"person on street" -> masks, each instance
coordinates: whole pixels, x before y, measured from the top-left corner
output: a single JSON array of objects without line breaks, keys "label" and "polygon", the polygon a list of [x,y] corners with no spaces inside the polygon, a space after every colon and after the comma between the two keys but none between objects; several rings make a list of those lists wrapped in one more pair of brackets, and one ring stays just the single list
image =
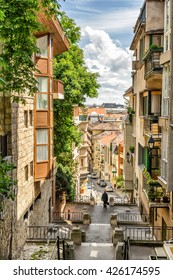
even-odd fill
[{"label": "person on street", "polygon": [[108,200],[108,195],[105,189],[102,195],[102,199],[104,208],[107,208]]}]

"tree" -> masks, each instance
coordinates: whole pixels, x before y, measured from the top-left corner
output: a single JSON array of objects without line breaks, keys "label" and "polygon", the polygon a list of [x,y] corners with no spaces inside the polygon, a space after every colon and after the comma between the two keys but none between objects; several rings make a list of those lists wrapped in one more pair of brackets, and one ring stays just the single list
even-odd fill
[{"label": "tree", "polygon": [[0,89],[2,91],[6,94],[10,94],[14,101],[25,101],[24,95],[26,92],[30,95],[32,95],[37,91],[36,82],[33,74],[36,69],[32,57],[33,53],[38,51],[36,44],[36,40],[34,33],[42,28],[38,21],[37,16],[38,12],[44,9],[47,16],[57,15],[60,6],[56,0],[12,0],[0,0],[0,42],[3,42],[1,57],[8,67],[7,67],[0,72],[1,81],[7,81]]},{"label": "tree", "polygon": [[70,43],[70,47],[68,52],[62,54],[55,58],[54,63],[54,74],[56,79],[60,79],[64,84],[65,96],[65,100],[54,100],[54,145],[55,155],[57,159],[58,164],[62,164],[63,167],[67,166],[68,167],[72,177],[73,177],[75,168],[74,169],[75,164],[73,161],[72,145],[75,143],[75,145],[79,145],[81,135],[73,121],[73,105],[83,106],[86,99],[86,97],[97,97],[99,85],[97,81],[98,73],[93,73],[89,72],[85,64],[83,52],[77,44],[80,39],[80,28],[76,26],[74,20],[67,17],[63,11],[59,17],[62,27],[66,33],[67,36]]}]

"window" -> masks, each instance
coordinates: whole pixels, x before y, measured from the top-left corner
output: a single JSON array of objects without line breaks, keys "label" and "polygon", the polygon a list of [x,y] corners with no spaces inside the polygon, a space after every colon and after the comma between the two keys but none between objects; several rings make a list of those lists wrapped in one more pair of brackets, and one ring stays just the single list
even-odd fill
[{"label": "window", "polygon": [[30,176],[33,177],[33,162],[34,161],[30,162]]},{"label": "window", "polygon": [[33,124],[33,111],[31,109],[29,112],[29,125],[32,126]]},{"label": "window", "polygon": [[36,109],[39,110],[48,110],[48,94],[36,94]]},{"label": "window", "polygon": [[163,47],[163,36],[158,34],[156,35],[151,35],[150,40],[150,45],[153,45],[151,44],[156,45],[159,47]]},{"label": "window", "polygon": [[48,159],[48,129],[38,129],[37,132],[37,162],[43,161],[47,161]]},{"label": "window", "polygon": [[159,94],[151,94],[151,112],[152,114],[160,116],[161,106],[161,95]]},{"label": "window", "polygon": [[145,37],[143,37],[140,41],[140,46],[139,55],[139,59],[140,63],[143,63],[143,59],[145,47]]},{"label": "window", "polygon": [[24,111],[24,126],[27,127],[28,127],[28,111]]},{"label": "window", "polygon": [[84,161],[85,160],[81,159],[81,167],[85,166],[84,165]]},{"label": "window", "polygon": [[38,85],[37,83],[38,92],[48,92],[48,77],[44,77],[38,76],[36,78]]},{"label": "window", "polygon": [[37,46],[40,50],[41,51],[37,54],[40,55],[42,57],[48,57],[48,36],[44,36],[42,37],[37,39]]},{"label": "window", "polygon": [[148,115],[148,96],[144,96],[146,97],[143,97],[143,114],[144,116]]},{"label": "window", "polygon": [[24,168],[24,175],[25,181],[28,181],[28,166],[27,164]]}]

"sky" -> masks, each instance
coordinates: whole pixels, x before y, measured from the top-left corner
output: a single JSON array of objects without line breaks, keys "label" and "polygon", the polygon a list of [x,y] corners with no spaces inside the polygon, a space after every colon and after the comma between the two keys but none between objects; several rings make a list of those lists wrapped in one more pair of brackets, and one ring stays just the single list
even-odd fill
[{"label": "sky", "polygon": [[65,2],[60,0],[61,10],[65,12],[69,18],[72,18],[81,29],[81,40],[78,46],[83,49],[85,62],[90,72],[98,72],[100,76],[97,81],[100,85],[98,98],[87,98],[87,104],[93,104],[112,103],[123,104],[124,102],[123,94],[132,85],[131,76],[131,63],[133,55],[133,52],[129,50],[133,37],[133,28],[139,15],[142,6],[145,0],[65,0]]}]

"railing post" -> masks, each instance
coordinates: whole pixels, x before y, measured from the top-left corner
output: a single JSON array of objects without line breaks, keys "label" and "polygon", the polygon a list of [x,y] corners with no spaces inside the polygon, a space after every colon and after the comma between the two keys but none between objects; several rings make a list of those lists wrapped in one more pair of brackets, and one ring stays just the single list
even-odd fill
[{"label": "railing post", "polygon": [[63,239],[63,260],[67,259],[66,258],[65,253],[65,241]]},{"label": "railing post", "polygon": [[60,243],[59,236],[57,236],[57,252],[58,260],[60,260]]}]

